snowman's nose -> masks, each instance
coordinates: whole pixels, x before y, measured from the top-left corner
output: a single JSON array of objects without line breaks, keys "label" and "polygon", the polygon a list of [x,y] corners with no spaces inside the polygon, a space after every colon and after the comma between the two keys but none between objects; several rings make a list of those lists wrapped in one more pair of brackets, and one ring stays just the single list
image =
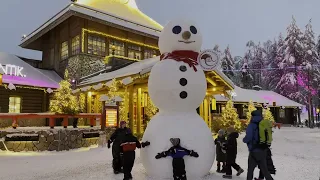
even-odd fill
[{"label": "snowman's nose", "polygon": [[185,40],[189,40],[191,36],[191,33],[188,31],[186,31],[182,33],[182,38]]}]

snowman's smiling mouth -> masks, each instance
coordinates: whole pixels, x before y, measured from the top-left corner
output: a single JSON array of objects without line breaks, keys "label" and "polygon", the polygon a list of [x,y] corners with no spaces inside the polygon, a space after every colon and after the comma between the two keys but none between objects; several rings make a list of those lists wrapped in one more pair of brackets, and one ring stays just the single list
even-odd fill
[{"label": "snowman's smiling mouth", "polygon": [[177,42],[182,42],[186,44],[194,43],[196,41],[184,41],[180,40]]}]

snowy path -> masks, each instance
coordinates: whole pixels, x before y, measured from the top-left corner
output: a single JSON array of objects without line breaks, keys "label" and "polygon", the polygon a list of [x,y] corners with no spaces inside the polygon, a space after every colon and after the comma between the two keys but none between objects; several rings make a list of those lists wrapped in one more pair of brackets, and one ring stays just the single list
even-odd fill
[{"label": "snowy path", "polygon": [[[7,154],[0,151],[0,179],[3,180],[88,180],[122,180],[123,175],[113,175],[111,165],[112,159],[111,154],[111,150],[107,149],[94,148],[90,150],[75,151],[55,153],[39,153],[25,154],[17,156],[16,153]],[[274,178],[278,180],[317,180],[320,176],[320,130],[316,129],[312,130],[305,128],[286,128],[279,130],[275,130],[275,139],[273,145],[273,156],[278,173]],[[248,152],[246,147],[241,141],[239,137],[238,163],[246,170]],[[134,179],[140,180],[151,179],[146,177],[144,170],[139,158],[139,152],[137,152],[137,157],[135,166],[133,170]],[[215,164],[212,169],[212,174],[204,179],[208,180],[222,180],[221,174],[214,173]],[[240,177],[234,177],[233,179],[245,180],[246,176],[244,172]]]}]

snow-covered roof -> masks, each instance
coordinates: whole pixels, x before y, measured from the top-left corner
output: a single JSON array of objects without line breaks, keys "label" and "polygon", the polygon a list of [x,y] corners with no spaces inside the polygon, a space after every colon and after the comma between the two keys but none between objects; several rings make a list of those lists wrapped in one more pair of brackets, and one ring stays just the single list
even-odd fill
[{"label": "snow-covered roof", "polygon": [[80,83],[80,86],[98,83],[104,81],[113,80],[111,79],[117,78],[124,77],[136,74],[138,74],[141,72],[146,72],[144,73],[150,72],[152,67],[160,60],[160,57],[159,56],[152,58],[143,60],[143,61],[136,62],[125,67],[112,72],[104,73],[101,74],[85,80]]},{"label": "snow-covered roof", "polygon": [[[80,83],[80,86],[90,85],[99,83],[105,81],[112,80],[113,78],[117,78],[129,76],[136,74],[144,74],[150,72],[153,66],[159,61],[160,61],[160,57],[158,56],[153,58],[143,60],[143,61],[136,62],[118,70],[106,73],[103,73],[99,75],[85,80]],[[217,69],[213,71],[222,78],[229,85],[233,88],[235,87],[234,83],[222,72]]]},{"label": "snow-covered roof", "polygon": [[55,82],[59,82],[63,80],[55,71],[51,70],[40,69],[36,68],[38,70],[43,74],[47,76],[49,78],[55,81]]},{"label": "snow-covered roof", "polygon": [[162,30],[163,26],[158,23],[142,12],[140,11],[135,2],[135,0],[126,0],[127,2],[128,3],[124,3],[118,0],[118,2],[113,0],[78,0],[76,4],[81,4],[81,5],[96,9],[114,16],[123,18],[134,23],[142,25],[158,30]]},{"label": "snow-covered roof", "polygon": [[[0,52],[0,63],[3,67],[0,67],[0,74],[4,74],[2,76],[2,82],[7,84],[11,83],[15,85],[21,85],[38,87],[49,88],[57,88],[59,87],[59,83],[61,79],[57,78],[58,74],[54,75],[55,73],[54,71],[50,72],[49,70],[42,70],[35,68],[16,56],[8,53]],[[20,68],[21,74],[13,75],[11,75],[16,73],[14,72],[18,72],[18,68]],[[3,72],[7,70],[7,73]],[[12,65],[14,66],[9,66]],[[7,68],[5,67],[8,66]]]},{"label": "snow-covered roof", "polygon": [[[50,19],[45,23],[38,28],[23,39],[20,45],[22,47],[26,46],[31,38],[42,35],[50,30],[55,27],[59,25],[58,20],[62,18],[66,19],[75,14],[68,12],[74,12],[90,16],[111,23],[134,30],[151,35],[158,37],[162,27],[161,25],[154,21],[146,15],[142,13],[139,9],[129,9],[124,6],[114,6],[116,5],[104,6],[103,10],[100,9],[98,5],[92,7],[82,4],[75,3],[71,3],[57,14]],[[110,1],[105,1],[104,4],[114,4],[112,3],[107,3]]]},{"label": "snow-covered roof", "polygon": [[[233,91],[233,102],[247,102],[252,101],[258,103],[269,103],[269,105],[272,105],[275,101],[277,106],[282,106],[289,107],[287,106],[294,107],[302,107],[303,105],[298,103],[283,96],[277,93],[272,91],[262,90],[256,91],[258,90],[245,89],[235,86],[234,90]],[[230,100],[226,97],[221,95],[216,95],[214,96],[217,102],[218,101],[226,101]]]}]

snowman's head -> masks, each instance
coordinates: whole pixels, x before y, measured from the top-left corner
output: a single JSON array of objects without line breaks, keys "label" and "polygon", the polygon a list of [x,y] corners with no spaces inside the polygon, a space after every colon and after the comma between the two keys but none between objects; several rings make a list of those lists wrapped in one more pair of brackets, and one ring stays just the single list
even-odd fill
[{"label": "snowman's head", "polygon": [[161,53],[167,53],[178,50],[188,50],[198,52],[200,51],[202,44],[202,36],[199,30],[195,24],[193,22],[185,20],[175,20],[170,22],[165,26],[160,34],[158,43],[159,47]]}]

